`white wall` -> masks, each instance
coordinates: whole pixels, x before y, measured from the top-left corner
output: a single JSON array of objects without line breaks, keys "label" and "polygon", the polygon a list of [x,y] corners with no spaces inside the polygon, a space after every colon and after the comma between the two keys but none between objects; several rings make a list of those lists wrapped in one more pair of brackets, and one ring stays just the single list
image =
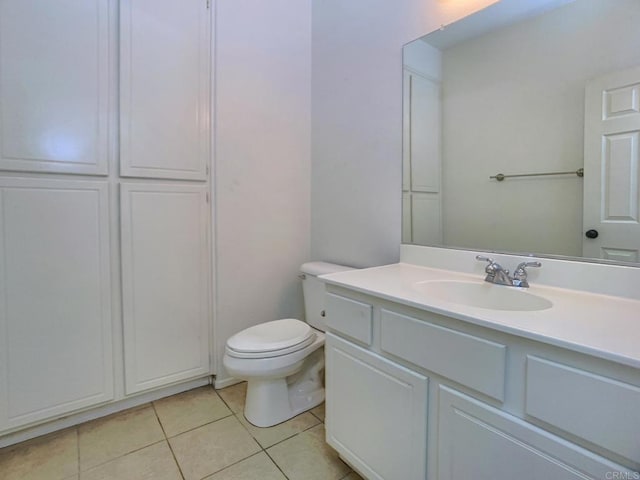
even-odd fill
[{"label": "white wall", "polygon": [[221,365],[225,342],[229,336],[251,325],[284,317],[303,317],[301,285],[297,277],[299,265],[309,259],[310,201],[310,86],[311,79],[310,0],[216,0],[215,74],[216,90],[215,146],[216,288],[215,350],[217,359],[218,382],[228,378]]},{"label": "white wall", "polygon": [[438,49],[430,45],[423,41],[414,41],[403,47],[403,66],[409,68],[417,73],[428,77],[433,80],[441,80],[442,74],[442,52]]},{"label": "white wall", "polygon": [[448,0],[314,0],[312,15],[312,56],[313,60],[312,101],[311,258],[358,266],[370,266],[398,262],[401,233],[402,58],[402,46],[434,29],[490,4],[496,0],[470,0],[463,2]]},{"label": "white wall", "polygon": [[580,256],[582,252],[582,180],[574,176],[504,180],[501,184],[488,179],[489,175],[575,170],[583,166],[584,88],[590,78],[640,64],[640,38],[638,31],[640,4],[637,0],[580,0],[545,15],[476,39],[446,50],[443,55],[443,148],[445,153],[444,172],[444,239],[446,245],[515,251],[526,251]]}]

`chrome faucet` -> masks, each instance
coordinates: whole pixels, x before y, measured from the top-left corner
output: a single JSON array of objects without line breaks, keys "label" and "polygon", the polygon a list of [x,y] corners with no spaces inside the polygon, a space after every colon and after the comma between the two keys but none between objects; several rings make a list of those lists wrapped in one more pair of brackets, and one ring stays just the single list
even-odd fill
[{"label": "chrome faucet", "polygon": [[527,267],[541,267],[541,263],[536,261],[530,262],[523,262],[519,264],[514,272],[513,276],[509,276],[509,270],[504,269],[503,267],[492,259],[488,257],[477,255],[476,258],[479,261],[486,261],[488,264],[485,269],[486,274],[485,281],[491,283],[499,285],[512,286],[526,288],[530,287],[527,280]]}]

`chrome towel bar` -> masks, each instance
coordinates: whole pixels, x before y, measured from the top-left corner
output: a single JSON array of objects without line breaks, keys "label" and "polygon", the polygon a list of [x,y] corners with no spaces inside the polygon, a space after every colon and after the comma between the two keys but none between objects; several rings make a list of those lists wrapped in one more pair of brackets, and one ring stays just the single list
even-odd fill
[{"label": "chrome towel bar", "polygon": [[494,176],[490,176],[489,179],[495,179],[498,181],[502,181],[507,178],[522,177],[541,176],[564,175],[572,174],[580,177],[584,176],[584,168],[580,168],[575,171],[553,172],[540,173],[520,174],[516,174],[506,175],[499,173]]}]

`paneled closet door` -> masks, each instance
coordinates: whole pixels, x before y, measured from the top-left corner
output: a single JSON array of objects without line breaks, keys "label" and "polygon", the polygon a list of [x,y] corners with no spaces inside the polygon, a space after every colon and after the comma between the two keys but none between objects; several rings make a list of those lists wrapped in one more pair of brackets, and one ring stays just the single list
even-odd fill
[{"label": "paneled closet door", "polygon": [[126,392],[129,394],[208,374],[209,370],[209,248],[209,211],[206,194],[208,187],[204,185],[122,183],[121,188],[122,253],[123,298]]},{"label": "paneled closet door", "polygon": [[108,189],[106,182],[30,179],[13,177],[0,179],[0,430],[15,428],[113,399],[112,329],[110,285]]},{"label": "paneled closet door", "polygon": [[206,180],[208,174],[210,117],[210,17],[209,0],[122,0],[120,9],[121,55],[120,63],[121,75],[120,99],[121,123],[120,174],[127,177],[137,177]]},{"label": "paneled closet door", "polygon": [[108,152],[109,58],[110,22],[113,22],[113,0],[1,0],[0,5],[0,170],[4,170],[106,175],[108,171],[107,156]]}]

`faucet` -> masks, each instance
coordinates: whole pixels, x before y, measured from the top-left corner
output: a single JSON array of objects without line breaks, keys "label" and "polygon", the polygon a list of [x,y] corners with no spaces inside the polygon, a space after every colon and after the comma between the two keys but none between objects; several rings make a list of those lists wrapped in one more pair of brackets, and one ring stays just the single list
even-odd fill
[{"label": "faucet", "polygon": [[524,288],[528,288],[529,284],[527,280],[527,267],[541,267],[541,263],[536,261],[530,262],[523,262],[519,264],[514,272],[513,276],[509,276],[509,270],[505,269],[499,264],[492,259],[488,257],[477,255],[476,258],[479,261],[486,261],[488,264],[485,269],[486,274],[485,281],[487,282],[499,285],[512,286]]}]

